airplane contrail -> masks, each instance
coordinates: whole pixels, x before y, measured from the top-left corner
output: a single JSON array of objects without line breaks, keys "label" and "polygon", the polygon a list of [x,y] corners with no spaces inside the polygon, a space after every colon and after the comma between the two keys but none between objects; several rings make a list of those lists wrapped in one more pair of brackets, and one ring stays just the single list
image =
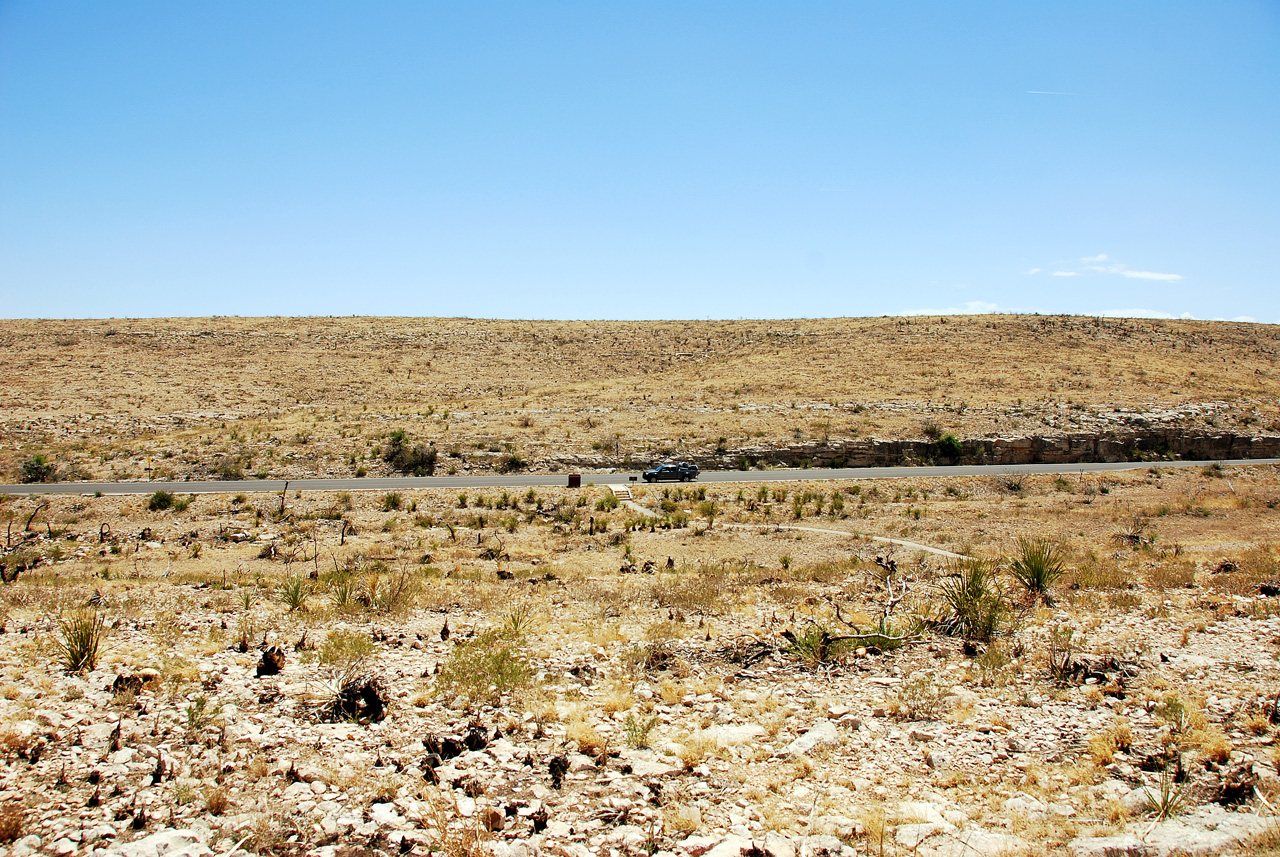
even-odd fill
[{"label": "airplane contrail", "polygon": [[1029,94],[1061,95],[1073,95],[1074,93],[1067,92],[1049,91],[1040,91],[1030,90],[1025,92]]}]

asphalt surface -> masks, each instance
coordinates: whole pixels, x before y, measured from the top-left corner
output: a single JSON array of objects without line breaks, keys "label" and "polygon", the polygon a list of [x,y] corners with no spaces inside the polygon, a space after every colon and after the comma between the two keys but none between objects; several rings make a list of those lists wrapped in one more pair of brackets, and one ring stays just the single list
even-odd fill
[{"label": "asphalt surface", "polygon": [[[351,478],[308,478],[288,480],[179,481],[125,482],[74,482],[39,484],[0,485],[0,494],[17,495],[78,494],[128,495],[149,494],[159,490],[182,494],[280,492],[287,486],[296,491],[380,491],[436,488],[459,489],[566,487],[569,474],[554,474],[470,475],[419,477]],[[997,465],[909,466],[826,469],[785,469],[761,471],[702,471],[698,483],[764,483],[810,480],[838,480],[993,476],[1011,474],[1083,474],[1140,469],[1198,467],[1214,464],[1229,466],[1280,464],[1280,459],[1249,459],[1239,460]],[[582,473],[582,485],[626,484],[640,481],[639,472]]]}]

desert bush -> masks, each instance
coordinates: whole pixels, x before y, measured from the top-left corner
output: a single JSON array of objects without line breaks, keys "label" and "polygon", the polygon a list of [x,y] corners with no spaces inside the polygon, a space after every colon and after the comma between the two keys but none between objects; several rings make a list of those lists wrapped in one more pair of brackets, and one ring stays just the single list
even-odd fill
[{"label": "desert bush", "polygon": [[1048,539],[1023,537],[1018,540],[1017,554],[1010,564],[1009,569],[1011,575],[1034,597],[1051,603],[1050,589],[1066,571],[1064,553],[1061,547]]},{"label": "desert bush", "polygon": [[192,736],[197,735],[216,722],[222,712],[222,705],[211,702],[205,695],[198,695],[184,710],[187,732]]},{"label": "desert bush", "polygon": [[148,500],[147,508],[151,511],[163,511],[171,509],[176,512],[186,511],[191,502],[190,498],[185,499],[177,497],[170,492],[158,490]]},{"label": "desert bush", "polygon": [[1195,565],[1191,561],[1184,560],[1169,562],[1163,562],[1155,565],[1147,570],[1146,576],[1148,584],[1154,589],[1158,590],[1182,588],[1188,588],[1194,586],[1195,580]]},{"label": "desert bush", "polygon": [[372,640],[365,634],[340,629],[329,632],[319,652],[319,659],[322,664],[344,668],[356,663],[372,654],[374,647]]},{"label": "desert bush", "polygon": [[963,452],[962,442],[955,434],[947,433],[937,439],[936,444],[939,454],[944,458],[954,461],[959,459]]},{"label": "desert bush", "polygon": [[243,480],[245,468],[251,464],[251,459],[245,455],[222,455],[215,460],[213,467],[214,474],[218,479],[230,481]]},{"label": "desert bush", "polygon": [[936,673],[924,670],[917,670],[909,675],[900,685],[890,704],[891,713],[896,717],[906,720],[932,720],[938,717],[942,709],[942,700],[946,692]]},{"label": "desert bush", "polygon": [[10,803],[0,809],[0,843],[8,843],[23,838],[25,819],[26,814],[24,809],[20,804]]},{"label": "desert bush", "polygon": [[1171,733],[1182,736],[1204,728],[1206,721],[1196,702],[1174,692],[1166,695],[1162,701],[1155,706],[1152,712],[1169,725]]},{"label": "desert bush", "polygon": [[651,597],[661,607],[701,613],[707,613],[729,606],[733,598],[732,576],[721,569],[705,569],[691,573],[679,573],[674,576],[665,575],[651,586]]},{"label": "desert bush", "polygon": [[223,815],[231,805],[229,793],[223,786],[216,786],[205,789],[204,798],[204,805],[205,811],[213,815]]},{"label": "desert bush", "polygon": [[391,492],[384,495],[382,499],[382,507],[383,511],[397,511],[401,508],[403,503],[402,496],[397,492]]},{"label": "desert bush", "polygon": [[536,608],[529,601],[518,601],[508,609],[504,619],[503,630],[509,638],[522,638],[531,630],[535,621],[537,614]]},{"label": "desert bush", "polygon": [[1162,821],[1175,817],[1188,807],[1192,801],[1192,787],[1190,782],[1178,783],[1173,775],[1167,770],[1162,771],[1158,786],[1154,793],[1148,792],[1146,803],[1143,809],[1146,815],[1158,821]]},{"label": "desert bush", "polygon": [[937,629],[946,634],[976,641],[989,641],[998,633],[1009,614],[1009,609],[990,562],[978,559],[952,561],[947,577],[943,578],[938,587],[942,605],[942,615],[934,622]]},{"label": "desert bush", "polygon": [[498,471],[502,473],[512,473],[524,469],[527,465],[526,460],[518,454],[510,453],[501,458],[498,465]]},{"label": "desert bush", "polygon": [[1049,635],[1048,664],[1051,677],[1058,683],[1065,683],[1070,675],[1076,643],[1074,630],[1067,626],[1060,625],[1050,628]]},{"label": "desert bush", "polygon": [[417,600],[420,590],[419,580],[404,567],[385,578],[375,573],[366,575],[356,600],[369,611],[384,614],[399,614],[413,608]]},{"label": "desert bush", "polygon": [[22,463],[20,479],[24,483],[42,483],[56,481],[56,466],[42,454],[35,454]]},{"label": "desert bush", "polygon": [[595,507],[596,511],[605,512],[611,511],[617,508],[621,504],[616,495],[611,491],[602,497],[596,502]]},{"label": "desert bush", "polygon": [[1020,495],[1024,492],[1026,485],[1026,480],[1025,476],[1019,473],[1009,473],[994,477],[995,487],[1001,492]]},{"label": "desert bush", "polygon": [[1214,591],[1238,595],[1252,594],[1261,582],[1280,578],[1280,564],[1271,545],[1265,545],[1246,551],[1236,562],[1221,562],[1205,582],[1206,587]]},{"label": "desert bush", "polygon": [[497,704],[503,695],[514,695],[526,689],[533,679],[534,672],[523,650],[523,639],[510,637],[496,630],[489,630],[458,646],[442,666],[437,681],[437,691],[443,694],[459,696],[474,704],[490,703]]},{"label": "desert bush", "polygon": [[606,754],[608,746],[607,740],[585,719],[581,717],[571,718],[566,725],[565,732],[566,740],[577,742],[578,752],[590,757],[599,758]]},{"label": "desert bush", "polygon": [[814,666],[836,660],[852,646],[851,641],[834,639],[830,629],[818,624],[814,624],[797,634],[789,632],[783,635],[788,639],[784,650],[806,665]]},{"label": "desert bush", "polygon": [[1090,590],[1110,590],[1127,588],[1131,583],[1131,574],[1119,566],[1111,556],[1099,557],[1094,551],[1089,551],[1072,574],[1072,588]]},{"label": "desert bush", "polygon": [[60,623],[60,639],[54,641],[54,645],[60,656],[60,660],[68,673],[77,673],[94,670],[98,661],[101,643],[105,635],[105,617],[100,616],[96,611],[86,611],[78,614]]},{"label": "desert bush", "polygon": [[660,721],[660,717],[656,714],[637,718],[634,713],[629,713],[624,724],[624,733],[626,742],[629,747],[638,749],[649,747],[649,737],[652,731]]},{"label": "desert bush", "polygon": [[306,579],[298,574],[287,578],[281,590],[281,601],[291,611],[305,610],[309,589]]},{"label": "desert bush", "polygon": [[406,431],[398,429],[391,432],[382,451],[382,458],[396,471],[417,476],[429,476],[434,474],[437,460],[437,452],[434,446],[410,445]]},{"label": "desert bush", "polygon": [[334,609],[340,612],[346,612],[359,608],[356,602],[357,582],[353,574],[346,572],[332,574],[326,582],[327,592],[330,601]]}]

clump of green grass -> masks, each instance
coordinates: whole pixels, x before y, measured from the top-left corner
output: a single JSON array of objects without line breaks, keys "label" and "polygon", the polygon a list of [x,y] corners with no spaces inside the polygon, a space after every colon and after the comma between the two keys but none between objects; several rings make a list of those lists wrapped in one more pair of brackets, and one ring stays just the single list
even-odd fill
[{"label": "clump of green grass", "polygon": [[1052,604],[1050,589],[1066,572],[1065,559],[1062,547],[1046,538],[1019,538],[1017,555],[1010,564],[1010,573],[1032,596]]},{"label": "clump of green grass", "polygon": [[367,635],[340,629],[329,632],[319,652],[319,659],[322,664],[339,667],[347,667],[369,656],[374,650],[374,643]]},{"label": "clump of green grass", "polygon": [[649,738],[650,734],[660,721],[659,715],[655,714],[640,718],[636,717],[634,713],[629,713],[624,724],[625,739],[628,746],[637,749],[649,747]]},{"label": "clump of green grass", "polygon": [[498,704],[502,696],[518,694],[529,686],[535,673],[523,649],[524,638],[496,630],[489,630],[458,646],[442,666],[437,681],[437,689],[441,694],[464,697],[470,704]]},{"label": "clump of green grass", "polygon": [[59,654],[61,662],[68,673],[77,673],[94,670],[99,659],[100,647],[105,635],[105,618],[93,610],[79,613],[60,623],[60,639],[54,641],[55,647]]},{"label": "clump of green grass", "polygon": [[944,633],[977,641],[989,641],[999,632],[1010,610],[990,562],[978,559],[954,560],[948,574],[938,586],[944,614],[935,623],[937,628]]},{"label": "clump of green grass", "polygon": [[306,579],[299,575],[288,577],[281,590],[281,601],[291,611],[305,611],[306,603],[309,593],[309,589]]}]

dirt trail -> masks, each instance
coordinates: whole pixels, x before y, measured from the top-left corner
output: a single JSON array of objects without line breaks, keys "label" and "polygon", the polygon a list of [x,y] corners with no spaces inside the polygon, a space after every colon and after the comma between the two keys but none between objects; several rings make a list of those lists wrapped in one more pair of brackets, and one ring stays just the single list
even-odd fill
[{"label": "dirt trail", "polygon": [[[859,538],[862,534],[841,530],[791,525],[771,525],[720,523],[721,527],[759,530],[764,529],[809,532]],[[865,537],[880,543],[889,544],[929,553],[935,555],[955,559],[968,559],[968,556],[910,541],[870,535]],[[659,517],[655,512],[632,500],[624,500],[622,505],[648,517]]]}]

